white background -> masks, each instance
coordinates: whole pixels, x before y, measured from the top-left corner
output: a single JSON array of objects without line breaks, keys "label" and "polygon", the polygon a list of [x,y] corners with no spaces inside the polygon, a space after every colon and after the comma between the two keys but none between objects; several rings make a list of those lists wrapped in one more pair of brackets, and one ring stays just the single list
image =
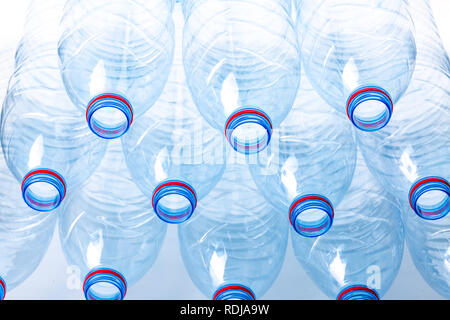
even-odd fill
[{"label": "white background", "polygon": [[[154,266],[141,281],[130,288],[127,295],[127,299],[201,299],[205,298],[193,284],[184,268],[179,252],[176,226],[169,226],[163,248]],[[57,230],[47,253],[38,269],[19,287],[8,293],[7,299],[83,299],[82,291],[69,289],[67,284],[69,280],[68,267],[64,259],[58,236]],[[281,274],[273,286],[263,298],[268,299],[323,299],[327,298],[306,275],[295,258],[289,242],[287,254]],[[415,268],[406,249],[400,272],[389,292],[385,295],[383,299],[443,299],[428,286]],[[14,47],[22,33],[22,27],[28,0],[0,0],[0,52],[7,46]],[[437,23],[445,46],[448,53],[450,48],[450,0],[431,0]],[[4,70],[0,70],[0,78],[5,79]]]}]

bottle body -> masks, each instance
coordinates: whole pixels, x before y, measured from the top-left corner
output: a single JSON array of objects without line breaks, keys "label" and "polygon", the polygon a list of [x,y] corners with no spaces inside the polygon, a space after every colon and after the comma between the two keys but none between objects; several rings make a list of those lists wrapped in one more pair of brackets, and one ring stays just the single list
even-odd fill
[{"label": "bottle body", "polygon": [[280,209],[283,215],[288,216],[295,230],[303,236],[315,237],[326,232],[331,226],[334,216],[333,208],[338,205],[350,185],[356,163],[356,144],[352,127],[344,117],[330,107],[317,95],[305,76],[302,76],[302,83],[295,102],[293,108],[274,135],[273,145],[259,154],[257,159],[249,166],[256,184],[267,200],[275,207]]},{"label": "bottle body", "polygon": [[364,131],[376,131],[387,125],[395,109],[395,104],[407,89],[414,69],[416,52],[413,25],[406,3],[402,0],[378,0],[362,1],[356,0],[342,1],[334,0],[304,1],[298,0],[298,15],[297,22],[305,71],[320,95],[332,106],[346,115],[356,127]]},{"label": "bottle body", "polygon": [[61,63],[61,72],[68,95],[76,106],[85,113],[89,126],[94,133],[105,139],[117,138],[125,133],[131,125],[133,121],[151,107],[161,93],[168,76],[173,52],[173,25],[171,14],[174,0],[142,1],[117,0],[113,1],[67,1],[62,20],[62,33],[58,46],[58,52]]},{"label": "bottle body", "polygon": [[388,195],[369,172],[361,155],[359,155],[352,183],[342,202],[336,208],[336,214],[332,228],[325,234],[320,237],[312,239],[299,236],[292,232],[292,241],[295,254],[307,273],[323,292],[333,299],[378,300],[389,288],[397,275],[402,259],[404,238],[400,207],[394,198]]},{"label": "bottle body", "polygon": [[[61,80],[56,50],[56,40],[52,32],[46,33],[47,30],[53,30],[62,10],[61,1],[41,2],[32,2],[29,24],[26,30],[31,32],[25,34],[18,47],[16,55],[16,68],[10,80],[2,111],[1,126],[1,134],[2,146],[6,161],[11,171],[22,184],[23,197],[26,203],[35,210],[48,211],[55,209],[61,202],[68,191],[75,188],[88,177],[99,163],[104,152],[104,145],[91,137],[86,123],[80,118],[80,114],[68,99]],[[44,22],[36,30],[29,26],[34,26],[38,17],[42,17]]]},{"label": "bottle body", "polygon": [[284,258],[287,241],[288,229],[288,224],[259,194],[245,165],[229,164],[223,178],[215,188],[200,202],[197,214],[189,221],[179,227],[179,238],[182,257],[186,268],[192,280],[205,296],[217,300],[226,300],[230,299],[247,300],[259,299],[271,286],[280,271]]},{"label": "bottle body", "polygon": [[127,288],[141,278],[151,267],[155,261],[160,250],[166,231],[166,225],[159,220],[152,212],[150,201],[143,195],[134,183],[125,164],[120,141],[110,141],[106,154],[98,168],[80,190],[70,196],[62,208],[59,223],[60,236],[64,253],[69,264],[78,266],[84,279],[84,292],[86,299],[123,299],[126,294]]},{"label": "bottle body", "polygon": [[426,219],[440,219],[450,211],[450,154],[448,146],[450,142],[450,79],[450,61],[446,52],[442,45],[429,5],[423,1],[410,2],[410,9],[416,28],[417,57],[416,68],[409,89],[397,105],[396,114],[392,117],[390,125],[375,133],[358,135],[359,144],[366,160],[373,173],[384,185],[388,190],[403,201],[410,202],[411,211]]},{"label": "bottle body", "polygon": [[188,1],[183,2],[185,25],[183,40],[184,63],[188,85],[198,109],[211,126],[223,132],[235,150],[242,153],[256,153],[262,150],[269,144],[273,128],[279,125],[291,108],[298,86],[300,75],[299,51],[295,32],[289,13],[289,4],[285,1],[272,0],[256,1],[252,0],[232,1],[223,0],[205,1]]}]

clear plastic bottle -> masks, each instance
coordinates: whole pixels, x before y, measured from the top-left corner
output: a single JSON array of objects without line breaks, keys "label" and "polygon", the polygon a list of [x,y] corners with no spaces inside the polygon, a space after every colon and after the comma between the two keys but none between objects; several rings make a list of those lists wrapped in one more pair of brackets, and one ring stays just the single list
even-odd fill
[{"label": "clear plastic bottle", "polygon": [[318,238],[312,239],[302,237],[292,232],[292,242],[296,257],[307,273],[323,292],[333,299],[344,300],[377,300],[385,294],[397,276],[403,256],[404,236],[400,207],[396,199],[389,195],[370,173],[361,155],[359,155],[352,183],[342,202],[337,206],[333,226],[328,233]]},{"label": "clear plastic bottle", "polygon": [[58,26],[59,17],[62,12],[62,3],[58,0],[45,1],[37,0],[31,4],[25,29],[27,31],[19,44],[16,55],[16,69],[11,77],[1,116],[1,142],[6,161],[11,171],[22,184],[23,200],[32,208],[39,211],[49,211],[59,206],[66,194],[74,189],[94,171],[104,153],[105,145],[93,138],[86,123],[80,118],[80,114],[67,97],[60,75],[56,49],[56,33],[50,32]]},{"label": "clear plastic bottle", "polygon": [[307,77],[303,76],[301,86],[291,111],[275,133],[271,146],[257,155],[256,159],[251,162],[250,169],[256,184],[266,199],[288,217],[295,231],[304,236],[311,237],[318,236],[326,232],[331,227],[334,217],[334,209],[344,196],[352,180],[356,159],[356,144],[352,126],[342,115],[331,108],[316,93],[308,81]]},{"label": "clear plastic bottle", "polygon": [[62,33],[59,43],[58,51],[61,62],[61,70],[65,86],[70,97],[75,105],[86,113],[86,119],[91,130],[100,137],[107,139],[117,138],[127,131],[135,118],[139,117],[154,104],[164,87],[169,73],[173,51],[173,25],[171,14],[174,0],[154,0],[150,1],[140,0],[68,0],[62,20]]},{"label": "clear plastic bottle", "polygon": [[242,153],[256,153],[264,149],[270,142],[273,128],[277,127],[289,111],[295,98],[300,77],[300,58],[296,33],[291,21],[288,2],[284,0],[186,0],[182,3],[186,23],[183,37],[184,61],[188,84],[198,109],[204,118],[215,128],[225,132],[225,136],[234,149]]},{"label": "clear plastic bottle", "polygon": [[192,280],[204,295],[215,300],[250,300],[259,299],[270,287],[277,277],[283,264],[288,237],[288,222],[261,197],[245,165],[227,163],[227,168],[222,179],[209,195],[199,202],[198,212],[186,223],[179,226],[179,242],[184,263]]},{"label": "clear plastic bottle", "polygon": [[0,153],[0,267],[0,300],[4,299],[7,291],[12,290],[28,278],[38,266],[46,252],[53,235],[56,219],[56,215],[52,213],[48,214],[41,214],[29,208],[21,199],[20,185],[9,170],[4,160],[3,153]]},{"label": "clear plastic bottle", "polygon": [[[197,205],[197,201],[204,197],[219,181],[225,168],[225,140],[222,134],[205,122],[196,109],[186,84],[182,60],[182,50],[181,43],[177,42],[175,48],[175,56],[169,79],[163,92],[153,108],[140,118],[126,135],[122,137],[123,148],[129,169],[136,183],[144,194],[152,200],[154,210],[161,219],[169,223],[182,223],[191,217]],[[176,31],[177,39],[182,39],[183,21],[181,9],[177,6],[175,11]]]},{"label": "clear plastic bottle", "polygon": [[450,89],[450,60],[443,46],[435,24],[431,9],[427,1],[410,1],[410,10],[413,17],[416,31],[417,55],[416,66],[410,86],[404,97],[396,104],[396,112],[390,121],[390,125],[375,133],[371,134],[362,133],[357,137],[367,163],[377,178],[384,184],[385,188],[398,197],[402,201],[409,201],[411,207],[421,218],[434,220],[444,217],[450,210]]},{"label": "clear plastic bottle", "polygon": [[64,253],[69,264],[79,267],[84,279],[83,290],[87,300],[111,300],[124,298],[128,287],[140,279],[151,267],[155,261],[160,250],[168,226],[153,214],[150,201],[145,197],[134,183],[125,163],[121,147],[120,140],[114,140],[109,143],[107,152],[98,168],[85,184],[75,193],[70,196],[61,208],[59,223],[60,237]]},{"label": "clear plastic bottle", "polygon": [[416,52],[413,25],[405,0],[298,0],[298,17],[297,22],[302,55],[306,73],[319,94],[332,106],[338,110],[345,113],[355,126],[364,131],[376,131],[387,125],[395,109],[395,104],[407,89],[414,69]]}]

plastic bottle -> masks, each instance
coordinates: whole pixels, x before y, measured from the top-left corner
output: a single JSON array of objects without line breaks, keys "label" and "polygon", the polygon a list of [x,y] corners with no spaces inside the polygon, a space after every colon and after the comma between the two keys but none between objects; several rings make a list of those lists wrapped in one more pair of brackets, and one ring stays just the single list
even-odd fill
[{"label": "plastic bottle", "polygon": [[[169,79],[163,92],[153,108],[140,118],[127,134],[122,137],[123,146],[127,163],[134,180],[144,194],[152,200],[154,210],[161,219],[169,223],[182,223],[191,217],[197,205],[197,201],[204,197],[219,181],[225,168],[225,140],[220,132],[209,125],[200,115],[195,107],[186,83],[182,61],[182,51],[181,43],[177,43],[175,49],[175,58]],[[176,31],[177,39],[181,39],[183,27],[181,8],[177,7],[175,11]]]},{"label": "plastic bottle", "polygon": [[384,295],[391,285],[398,273],[403,254],[404,236],[400,210],[397,200],[386,193],[383,188],[369,172],[361,155],[359,155],[355,172],[351,186],[341,203],[337,206],[333,226],[328,233],[314,239],[302,237],[292,232],[292,243],[297,260],[301,263],[306,272],[322,291],[330,297],[340,300],[377,300]]},{"label": "plastic bottle", "polygon": [[7,292],[15,288],[31,275],[38,266],[43,257],[46,252],[53,235],[54,228],[56,220],[56,215],[52,214],[40,214],[28,207],[21,199],[20,185],[10,172],[7,166],[2,153],[0,153],[0,262],[0,300],[4,299]]},{"label": "plastic bottle", "polygon": [[316,93],[304,75],[297,98],[291,111],[275,133],[272,145],[258,155],[257,159],[251,162],[250,168],[252,176],[261,192],[270,203],[288,217],[295,231],[304,236],[311,237],[318,236],[328,231],[334,220],[334,209],[344,196],[352,180],[356,159],[356,144],[352,126],[342,115],[331,108]]},{"label": "plastic bottle", "polygon": [[75,193],[70,196],[62,208],[59,220],[60,237],[64,253],[69,264],[79,267],[84,279],[83,290],[87,300],[106,300],[123,299],[127,293],[127,288],[141,278],[151,267],[155,261],[160,250],[166,231],[166,224],[162,222],[153,214],[149,199],[143,195],[134,183],[126,166],[121,147],[120,140],[114,140],[109,143],[107,152],[98,168],[85,184]]},{"label": "plastic bottle", "polygon": [[450,105],[450,60],[441,42],[430,7],[426,1],[411,1],[409,6],[416,28],[417,57],[416,68],[409,88],[407,92],[397,105],[395,114],[392,118],[389,126],[373,134],[358,134],[358,140],[367,163],[377,178],[384,184],[385,188],[398,197],[402,201],[409,201],[412,210],[421,217],[425,219],[438,219],[447,215],[450,210]]},{"label": "plastic bottle", "polygon": [[332,106],[338,110],[345,113],[354,125],[363,131],[376,131],[387,125],[395,109],[395,105],[408,87],[414,68],[416,52],[413,25],[405,0],[298,0],[298,17],[297,22],[303,60],[306,73],[319,94]]},{"label": "plastic bottle", "polygon": [[64,83],[70,97],[75,105],[86,113],[86,119],[91,130],[97,135],[106,139],[116,138],[124,134],[130,127],[134,119],[140,116],[154,104],[163,89],[168,77],[173,51],[173,25],[171,14],[174,0],[155,0],[151,1],[139,0],[69,0],[66,5],[62,22],[63,31],[59,43],[58,50]]},{"label": "plastic bottle", "polygon": [[251,300],[258,299],[268,290],[279,274],[284,258],[288,235],[288,222],[261,197],[245,165],[228,163],[223,178],[207,197],[200,201],[198,211],[188,222],[179,226],[179,242],[184,263],[192,280],[204,295],[215,300]]},{"label": "plastic bottle", "polygon": [[[420,104],[429,106],[434,103],[438,107],[434,110],[446,111],[446,115],[434,115],[430,122],[425,118],[429,113],[418,115],[421,119],[425,119],[428,125],[420,126],[429,137],[419,141],[431,154],[425,157],[423,163],[436,164],[435,173],[445,174],[448,179],[449,169],[448,163],[449,127],[448,114],[450,103],[448,91],[449,64],[448,59],[441,44],[430,6],[428,1],[408,1],[413,16],[418,34],[419,52],[417,69],[424,81],[417,82],[416,88],[420,88],[419,94],[427,95],[417,100]],[[403,218],[405,227],[407,244],[416,267],[430,286],[440,294],[450,300],[450,215],[444,213],[450,206],[448,188],[445,202],[441,208],[442,212],[429,216],[425,216],[425,218],[441,218],[436,220],[424,220],[424,216],[413,213],[407,198],[403,191],[402,203],[404,203]],[[435,194],[439,189],[439,184],[429,184],[421,187],[423,191],[436,189]],[[424,156],[418,145],[413,149],[418,151],[417,156]],[[414,95],[409,102],[413,102],[419,95]],[[434,86],[426,85],[431,80],[435,83]],[[413,125],[417,125],[421,122],[417,120]],[[431,90],[431,95],[427,94],[427,90]],[[417,169],[424,168],[418,164]],[[444,130],[441,136],[439,129]],[[407,139],[411,144],[415,141]],[[404,131],[409,133],[412,128]],[[447,93],[443,94],[446,88]],[[410,169],[415,167],[410,165]]]},{"label": "plastic bottle", "polygon": [[269,144],[273,130],[285,118],[291,107],[297,91],[300,77],[300,59],[296,34],[291,21],[288,2],[284,0],[241,0],[237,1],[219,0],[187,0],[182,2],[185,19],[185,27],[183,41],[184,63],[188,84],[198,109],[204,118],[214,127],[224,132],[227,139],[236,151],[247,154],[260,152]]},{"label": "plastic bottle", "polygon": [[80,114],[67,97],[61,80],[56,50],[56,35],[49,31],[57,27],[62,7],[61,1],[52,0],[50,1],[36,1],[31,4],[25,29],[27,31],[18,47],[16,55],[16,69],[10,80],[7,94],[3,106],[1,118],[1,140],[6,162],[14,175],[22,184],[23,200],[32,208],[39,211],[49,211],[59,206],[66,194],[74,189],[94,171],[104,153],[105,145],[93,138],[85,122],[80,118]]}]

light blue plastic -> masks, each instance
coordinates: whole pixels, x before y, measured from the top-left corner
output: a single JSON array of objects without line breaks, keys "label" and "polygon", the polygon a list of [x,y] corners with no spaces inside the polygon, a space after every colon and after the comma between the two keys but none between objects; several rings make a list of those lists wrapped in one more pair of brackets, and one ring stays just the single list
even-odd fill
[{"label": "light blue plastic", "polygon": [[405,0],[326,0],[308,1],[296,0],[298,7],[297,23],[303,61],[306,73],[319,94],[335,109],[346,114],[353,124],[363,131],[373,132],[379,130],[388,124],[396,109],[395,105],[408,87],[414,69],[416,52],[413,24]]},{"label": "light blue plastic", "polygon": [[[181,223],[189,219],[194,212],[198,201],[204,197],[219,181],[225,168],[225,151],[226,141],[222,134],[205,122],[196,109],[186,84],[182,60],[181,43],[176,43],[175,58],[169,79],[163,92],[153,108],[140,118],[127,134],[122,137],[123,147],[127,163],[134,180],[145,195],[151,199],[155,213],[163,220],[169,223]],[[179,24],[176,29],[177,39],[181,39],[183,27],[183,21],[181,12],[178,7],[175,13],[179,19],[175,19]]]},{"label": "light blue plastic", "polygon": [[106,139],[113,139],[121,136],[129,129],[135,119],[140,116],[153,105],[161,93],[167,80],[172,60],[174,37],[172,17],[173,0],[134,1],[130,0],[102,0],[98,1],[82,0],[69,0],[66,4],[62,21],[62,33],[58,47],[58,52],[61,63],[61,71],[66,89],[74,104],[86,114],[86,118],[91,129],[97,135]]},{"label": "light blue plastic", "polygon": [[264,149],[270,143],[272,132],[287,115],[295,98],[300,77],[300,57],[296,34],[290,16],[290,3],[285,0],[241,0],[237,1],[215,0],[184,0],[182,4],[186,24],[183,37],[183,56],[188,85],[198,109],[210,125],[224,133],[229,142],[236,151],[246,154],[256,153]]},{"label": "light blue plastic", "polygon": [[41,214],[29,208],[22,200],[20,185],[8,169],[2,153],[0,153],[0,267],[0,300],[3,300],[8,292],[12,290],[28,278],[38,266],[43,257],[46,252],[53,235],[56,218],[55,213]]},{"label": "light blue plastic", "polygon": [[199,204],[198,211],[188,222],[179,226],[179,241],[182,257],[186,268],[193,282],[207,298],[218,300],[249,300],[260,299],[271,286],[277,277],[283,264],[288,237],[288,222],[270,206],[260,194],[253,182],[245,164],[228,163],[227,168],[221,181]]},{"label": "light blue plastic", "polygon": [[319,288],[332,299],[347,300],[378,300],[385,294],[397,276],[403,255],[404,235],[400,208],[397,201],[386,193],[383,188],[370,173],[365,164],[363,157],[359,155],[352,183],[342,202],[336,207],[334,224],[329,232],[317,238],[306,238],[292,232],[292,242],[296,257],[307,273]]},{"label": "light blue plastic", "polygon": [[6,97],[3,104],[1,119],[1,141],[6,162],[12,173],[22,184],[23,198],[28,205],[37,211],[50,211],[56,208],[67,194],[84,182],[95,169],[104,154],[105,144],[92,136],[81,114],[73,105],[66,95],[60,74],[56,51],[56,33],[51,31],[58,27],[62,6],[59,0],[33,2],[28,15],[29,19],[25,27],[26,32],[18,47],[16,55],[16,69],[10,80]]},{"label": "light blue plastic", "polygon": [[142,194],[135,184],[126,166],[121,147],[120,140],[113,140],[109,143],[107,152],[98,168],[85,184],[75,193],[70,196],[61,208],[59,219],[59,227],[61,244],[69,266],[77,266],[84,281],[83,289],[86,299],[97,299],[104,300],[124,298],[128,287],[137,281],[151,268],[159,253],[166,231],[167,226],[153,213],[150,200]]},{"label": "light blue plastic", "polygon": [[281,211],[286,220],[289,220],[296,231],[303,236],[316,237],[326,232],[331,227],[334,216],[334,208],[339,204],[351,182],[356,160],[356,144],[352,126],[342,115],[331,108],[317,95],[305,76],[303,76],[297,98],[291,111],[275,133],[271,145],[249,161],[252,174],[257,186],[268,201]]},{"label": "light blue plastic", "polygon": [[441,42],[430,7],[427,2],[421,1],[411,2],[410,7],[416,29],[417,57],[416,68],[409,88],[405,95],[396,105],[396,112],[392,117],[390,125],[376,133],[358,135],[359,144],[369,166],[377,178],[384,184],[385,188],[395,195],[403,202],[409,202],[411,215],[415,213],[424,219],[433,220],[442,218],[450,212],[450,101],[450,60]]}]

